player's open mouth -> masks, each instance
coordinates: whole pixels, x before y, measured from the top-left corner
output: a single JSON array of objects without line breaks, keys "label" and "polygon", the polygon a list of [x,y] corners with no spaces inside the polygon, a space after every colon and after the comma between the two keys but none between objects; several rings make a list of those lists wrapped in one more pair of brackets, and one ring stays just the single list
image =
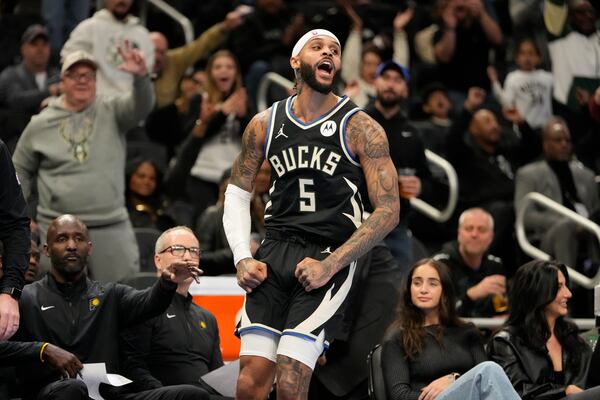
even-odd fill
[{"label": "player's open mouth", "polygon": [[319,75],[325,78],[331,78],[334,70],[334,66],[332,61],[326,59],[317,64],[317,71]]}]

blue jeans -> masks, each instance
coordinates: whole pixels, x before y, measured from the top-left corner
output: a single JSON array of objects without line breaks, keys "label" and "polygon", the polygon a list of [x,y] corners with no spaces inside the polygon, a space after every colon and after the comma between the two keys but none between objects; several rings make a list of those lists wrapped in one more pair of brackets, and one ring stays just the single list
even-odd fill
[{"label": "blue jeans", "polygon": [[[245,81],[248,94],[253,104],[258,104],[258,100],[257,96],[259,87],[263,77],[267,73],[271,70],[271,65],[267,62],[262,60],[258,60],[251,64],[247,73]],[[267,101],[268,104],[268,98]]]},{"label": "blue jeans", "polygon": [[65,40],[65,34],[68,36],[73,29],[83,20],[90,16],[90,0],[43,0],[41,10],[50,34],[50,41],[53,52],[59,52]]},{"label": "blue jeans", "polygon": [[407,273],[413,261],[412,242],[412,233],[405,224],[399,224],[391,231],[389,233],[384,240],[386,244],[403,274]]},{"label": "blue jeans", "polygon": [[491,361],[487,361],[476,365],[458,379],[443,392],[440,395],[436,400],[521,400],[502,368],[497,364]]}]

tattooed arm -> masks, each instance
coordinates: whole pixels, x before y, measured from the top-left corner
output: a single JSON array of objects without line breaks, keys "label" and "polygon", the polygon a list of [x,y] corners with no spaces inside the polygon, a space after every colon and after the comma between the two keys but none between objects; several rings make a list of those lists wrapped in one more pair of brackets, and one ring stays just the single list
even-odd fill
[{"label": "tattooed arm", "polygon": [[346,132],[347,139],[351,150],[358,156],[364,173],[370,200],[375,210],[360,226],[347,241],[321,262],[308,258],[301,261],[296,268],[296,276],[303,285],[307,291],[323,286],[335,273],[363,255],[379,242],[398,224],[399,214],[399,207],[398,176],[395,168],[390,158],[387,137],[382,127],[374,120],[363,112],[359,112],[349,120]]},{"label": "tattooed arm", "polygon": [[230,182],[225,193],[225,198],[223,219],[224,229],[234,257],[234,261],[237,271],[238,285],[249,293],[267,277],[267,269],[266,264],[253,259],[250,250],[250,201],[256,175],[264,159],[263,148],[266,135],[266,127],[270,112],[267,110],[255,116],[247,126],[243,136],[241,152],[234,162]]},{"label": "tattooed arm", "polygon": [[242,148],[240,153],[233,164],[230,181],[230,183],[239,187],[247,191],[253,191],[254,180],[264,158],[263,147],[266,136],[267,125],[270,113],[270,108],[254,116],[245,129],[242,140]]}]

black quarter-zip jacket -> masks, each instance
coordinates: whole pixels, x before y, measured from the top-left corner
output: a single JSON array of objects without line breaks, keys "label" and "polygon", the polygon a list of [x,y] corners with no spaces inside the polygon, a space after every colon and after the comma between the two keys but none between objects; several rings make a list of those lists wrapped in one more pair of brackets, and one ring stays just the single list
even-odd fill
[{"label": "black quarter-zip jacket", "polygon": [[[62,284],[56,281],[50,272],[42,280],[25,286],[20,303],[20,326],[14,340],[49,342],[75,354],[82,363],[91,363],[104,362],[108,373],[119,373],[119,332],[125,328],[160,314],[168,308],[176,289],[176,284],[160,278],[154,286],[140,292],[126,285],[114,283],[102,284],[84,277],[73,284]],[[21,372],[29,390],[36,390],[47,383],[60,378],[57,371],[45,364],[36,363]]]},{"label": "black quarter-zip jacket", "polygon": [[213,314],[207,310],[193,303],[191,295],[184,296],[176,294],[166,312],[127,330],[122,334],[122,355],[123,371],[126,376],[134,381],[135,388],[131,388],[134,392],[170,385],[198,383],[199,377],[223,365],[217,322]]}]

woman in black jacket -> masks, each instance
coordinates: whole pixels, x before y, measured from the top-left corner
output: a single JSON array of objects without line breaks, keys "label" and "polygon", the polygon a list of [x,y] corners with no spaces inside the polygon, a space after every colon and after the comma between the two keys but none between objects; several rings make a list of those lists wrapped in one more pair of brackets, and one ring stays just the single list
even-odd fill
[{"label": "woman in black jacket", "polygon": [[600,387],[584,390],[591,353],[591,349],[578,334],[577,325],[565,318],[568,312],[567,303],[572,296],[568,286],[568,272],[564,265],[549,261],[534,260],[521,266],[515,274],[512,287],[509,293],[510,315],[503,328],[494,335],[488,348],[489,357],[502,366],[519,394],[524,400],[585,399],[600,399]]},{"label": "woman in black jacket", "polygon": [[498,400],[519,399],[503,371],[498,365],[487,360],[479,332],[473,325],[461,321],[456,314],[453,286],[448,267],[441,262],[431,259],[424,259],[413,265],[403,286],[398,317],[391,327],[392,336],[383,344],[382,365],[388,398],[394,400]]}]

